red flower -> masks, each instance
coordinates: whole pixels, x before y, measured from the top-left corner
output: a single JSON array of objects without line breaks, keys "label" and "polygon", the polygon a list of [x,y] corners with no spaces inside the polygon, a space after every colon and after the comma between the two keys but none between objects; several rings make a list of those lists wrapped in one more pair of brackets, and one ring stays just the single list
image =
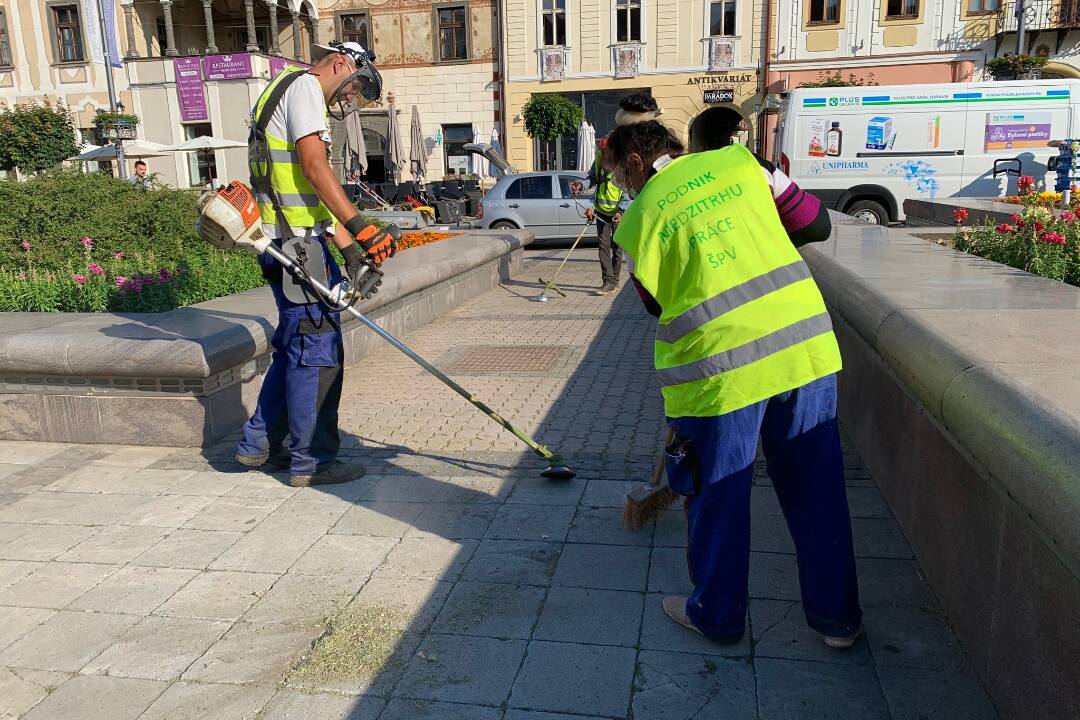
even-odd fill
[{"label": "red flower", "polygon": [[1035,231],[1039,233],[1043,232],[1045,229],[1045,225],[1039,221],[1035,221],[1034,226]]},{"label": "red flower", "polygon": [[1022,219],[1020,214],[1015,214],[1015,213],[1011,215],[1011,218],[1014,223],[1020,223]]},{"label": "red flower", "polygon": [[965,208],[959,208],[953,211],[953,215],[954,219],[957,224],[960,224],[967,220],[969,216],[969,211]]},{"label": "red flower", "polygon": [[1066,211],[1060,215],[1060,219],[1066,222],[1074,222],[1076,219],[1076,214],[1070,211]]},{"label": "red flower", "polygon": [[1035,180],[1033,176],[1021,176],[1017,182],[1017,187],[1019,194],[1026,195],[1034,190]]},{"label": "red flower", "polygon": [[994,228],[999,233],[1012,233],[1016,230],[1013,226],[1007,223],[1001,223]]},{"label": "red flower", "polygon": [[1061,234],[1054,232],[1046,232],[1039,236],[1041,240],[1049,244],[1064,245],[1066,242],[1066,238]]}]

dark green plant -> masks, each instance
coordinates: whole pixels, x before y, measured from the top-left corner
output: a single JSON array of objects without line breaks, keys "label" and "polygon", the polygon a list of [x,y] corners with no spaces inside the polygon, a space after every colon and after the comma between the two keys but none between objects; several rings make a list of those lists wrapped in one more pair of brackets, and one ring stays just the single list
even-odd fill
[{"label": "dark green plant", "polygon": [[1046,65],[1047,58],[1040,55],[1018,54],[1005,54],[1007,55],[991,58],[986,64],[987,69],[995,76],[1016,75],[1023,75],[1040,69]]},{"label": "dark green plant", "polygon": [[95,114],[93,124],[99,127],[112,122],[136,126],[140,124],[141,120],[139,116],[131,113],[113,112],[103,109],[98,109]]},{"label": "dark green plant", "polygon": [[849,73],[846,80],[841,74],[840,70],[836,70],[831,74],[827,71],[820,71],[818,80],[801,83],[800,88],[829,88],[840,87],[873,86],[878,85],[872,72],[867,74],[866,78],[860,78],[853,73]]},{"label": "dark green plant", "polygon": [[72,118],[67,108],[63,104],[45,105],[19,104],[0,110],[0,169],[9,171],[16,169],[25,174],[37,173],[57,166],[64,160],[78,154],[80,146],[76,139],[76,134]]},{"label": "dark green plant", "polygon": [[560,137],[577,133],[583,118],[583,109],[578,105],[560,94],[534,94],[525,104],[522,109],[522,114],[525,130],[529,137],[547,141],[554,140]]}]

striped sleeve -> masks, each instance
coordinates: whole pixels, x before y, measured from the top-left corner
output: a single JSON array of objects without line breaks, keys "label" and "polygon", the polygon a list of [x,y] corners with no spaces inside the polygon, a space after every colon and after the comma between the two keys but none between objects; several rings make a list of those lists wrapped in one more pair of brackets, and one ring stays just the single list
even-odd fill
[{"label": "striped sleeve", "polygon": [[821,242],[828,239],[831,234],[831,220],[827,209],[818,198],[802,190],[784,173],[769,162],[759,157],[759,161],[771,190],[781,221],[793,244],[797,247],[814,242]]}]

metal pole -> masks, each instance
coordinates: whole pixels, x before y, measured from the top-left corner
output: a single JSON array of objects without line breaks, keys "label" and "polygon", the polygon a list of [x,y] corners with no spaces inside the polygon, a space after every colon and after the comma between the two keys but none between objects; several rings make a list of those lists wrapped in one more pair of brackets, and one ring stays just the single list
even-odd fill
[{"label": "metal pole", "polygon": [[1025,44],[1025,0],[1016,0],[1017,37],[1016,50],[1016,55],[1021,55],[1025,54],[1024,46]]},{"label": "metal pole", "polygon": [[126,163],[124,156],[122,142],[116,125],[117,101],[113,75],[112,59],[110,54],[106,24],[104,14],[103,2],[110,2],[114,0],[96,0],[101,32],[101,39],[103,54],[105,61],[105,69],[110,106],[110,111],[113,116],[112,128],[116,134],[115,143],[119,177],[125,180],[127,179]]}]

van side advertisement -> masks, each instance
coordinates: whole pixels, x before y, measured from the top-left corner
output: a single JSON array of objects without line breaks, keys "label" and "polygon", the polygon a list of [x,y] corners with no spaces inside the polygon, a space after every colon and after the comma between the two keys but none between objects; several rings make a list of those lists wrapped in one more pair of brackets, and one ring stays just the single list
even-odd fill
[{"label": "van side advertisement", "polygon": [[986,114],[985,139],[984,152],[999,152],[1025,148],[1047,148],[1052,136],[1052,114],[1048,112],[991,112]]}]

